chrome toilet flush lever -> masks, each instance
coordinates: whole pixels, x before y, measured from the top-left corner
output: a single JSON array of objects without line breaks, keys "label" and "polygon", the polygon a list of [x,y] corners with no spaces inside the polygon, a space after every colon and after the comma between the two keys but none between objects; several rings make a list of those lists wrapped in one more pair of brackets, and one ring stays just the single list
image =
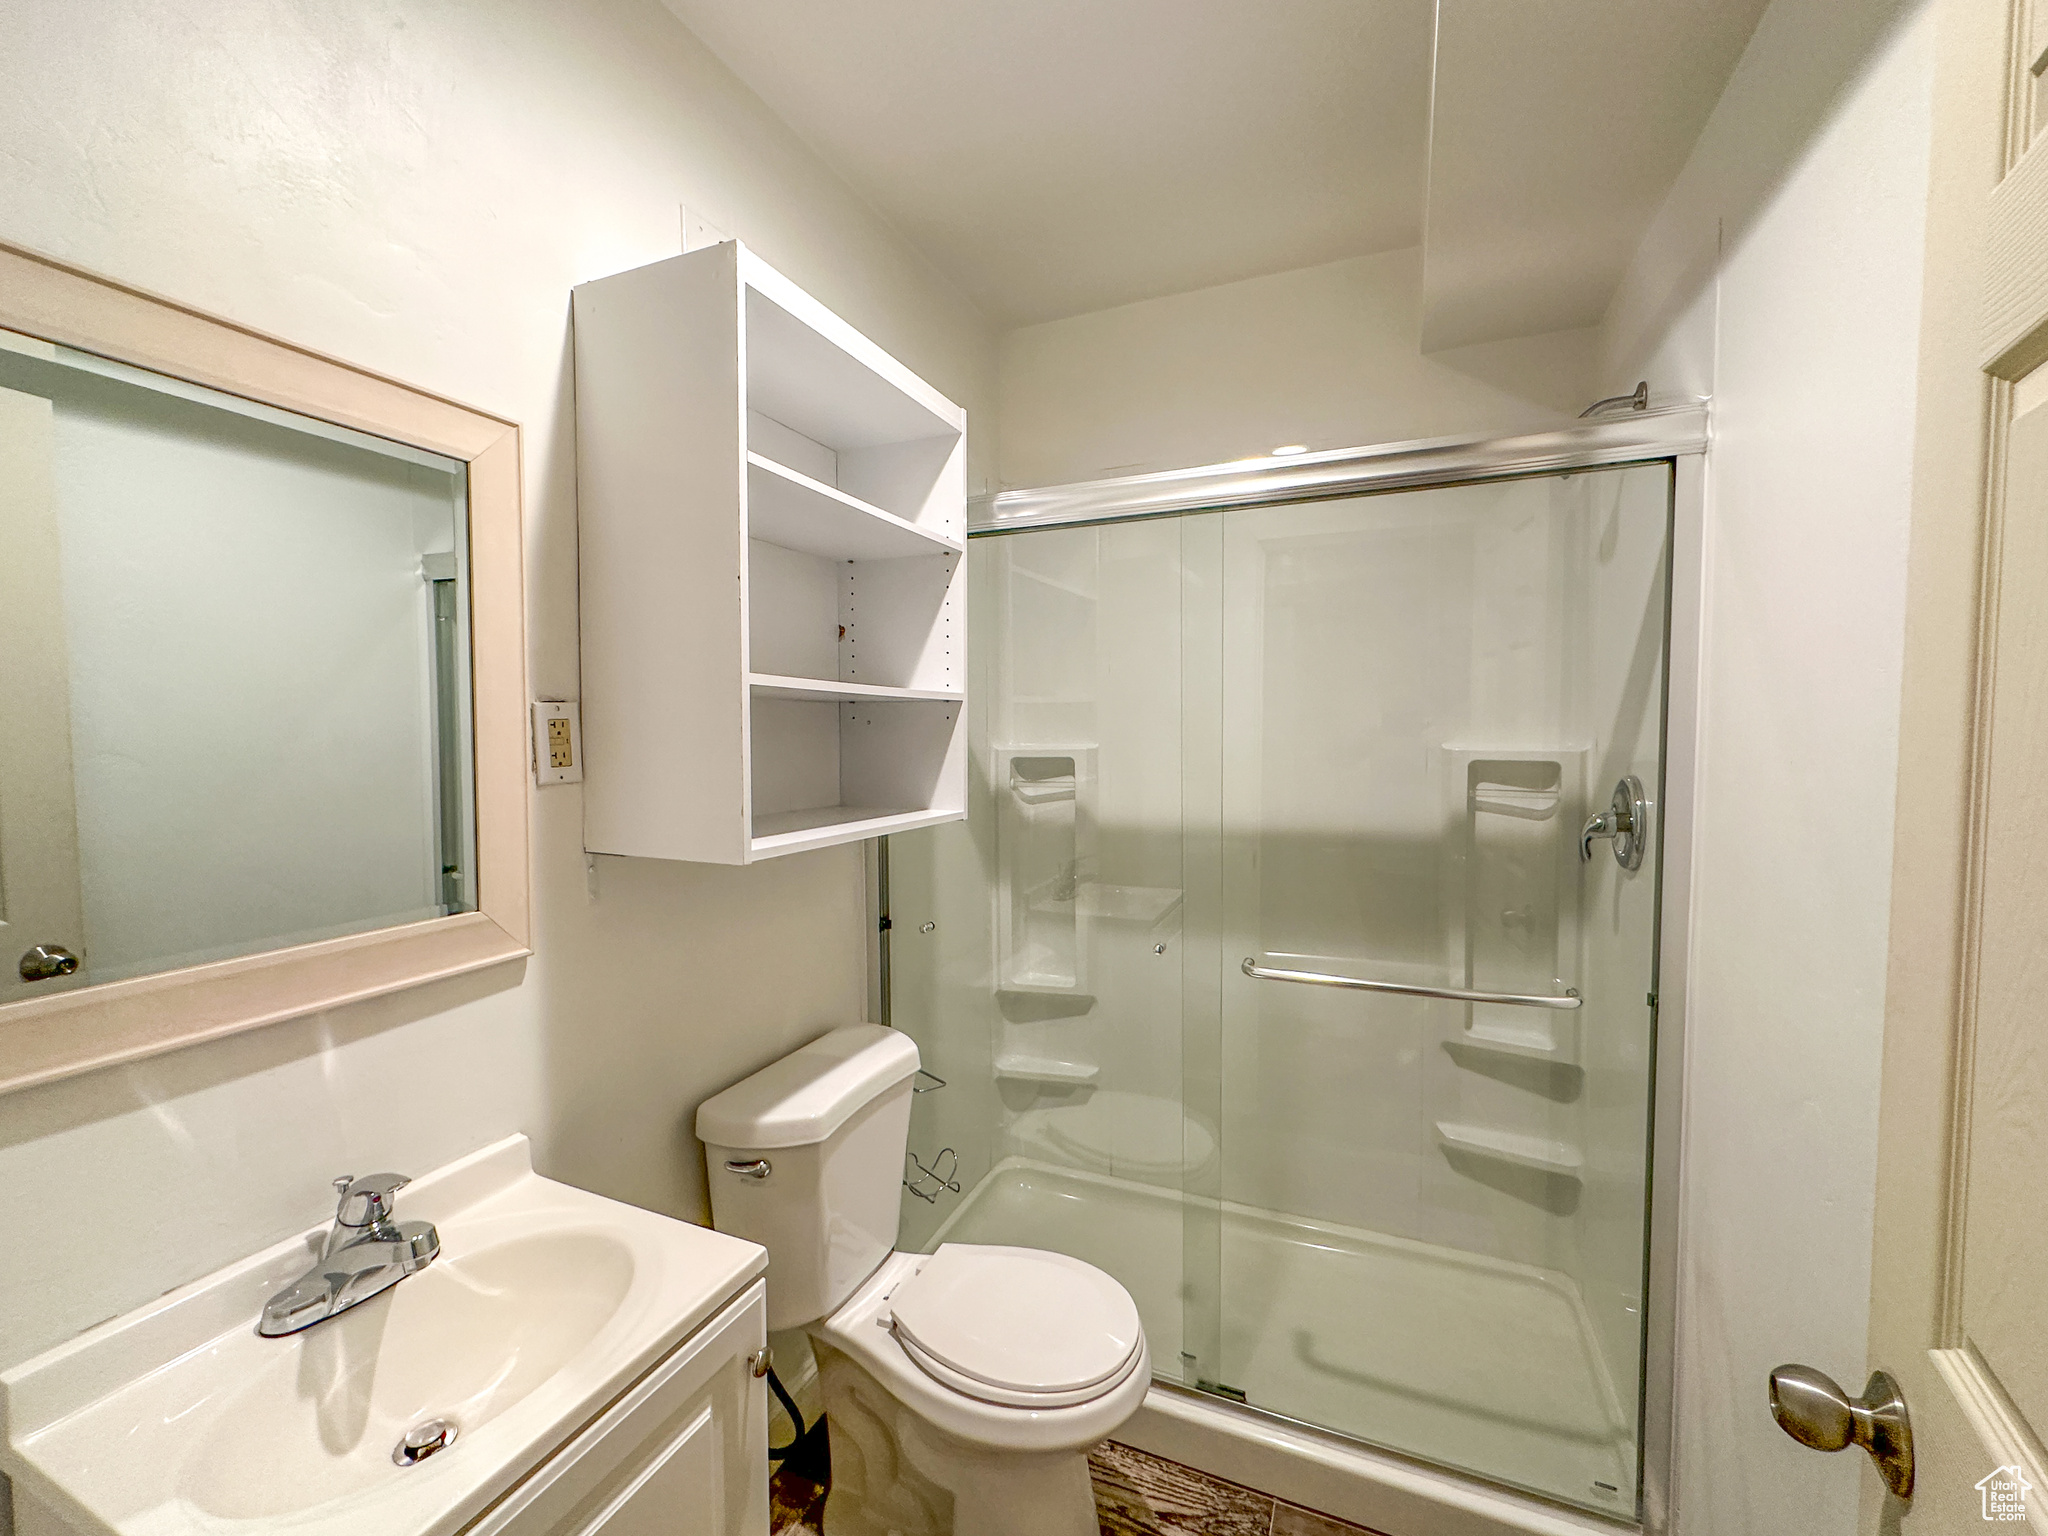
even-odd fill
[{"label": "chrome toilet flush lever", "polygon": [[346,1174],[333,1181],[339,1204],[320,1256],[307,1273],[266,1302],[257,1330],[265,1337],[278,1337],[297,1332],[374,1296],[431,1263],[441,1250],[437,1230],[430,1222],[391,1222],[392,1198],[410,1180],[403,1175],[380,1173],[357,1178]]},{"label": "chrome toilet flush lever", "polygon": [[1631,773],[1617,781],[1608,809],[1591,817],[1582,829],[1579,847],[1581,862],[1591,862],[1593,841],[1597,838],[1610,838],[1615,860],[1622,869],[1633,871],[1640,867],[1649,832],[1650,806],[1641,780]]}]

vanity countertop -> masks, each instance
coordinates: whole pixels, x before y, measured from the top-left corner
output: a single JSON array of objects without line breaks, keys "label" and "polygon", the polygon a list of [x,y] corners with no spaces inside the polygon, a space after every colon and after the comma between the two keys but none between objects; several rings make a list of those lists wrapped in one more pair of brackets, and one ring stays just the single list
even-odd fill
[{"label": "vanity countertop", "polygon": [[[400,1195],[398,1215],[438,1226],[441,1254],[430,1266],[350,1310],[287,1338],[260,1338],[254,1325],[265,1299],[303,1273],[326,1235],[324,1226],[177,1290],[0,1375],[0,1460],[25,1508],[24,1536],[52,1517],[79,1531],[154,1536],[288,1529],[303,1536],[440,1536],[460,1529],[766,1269],[761,1247],[545,1179],[532,1172],[528,1139],[516,1135],[414,1181]],[[457,1442],[414,1467],[395,1466],[391,1453],[408,1428],[434,1417],[456,1422]]]}]

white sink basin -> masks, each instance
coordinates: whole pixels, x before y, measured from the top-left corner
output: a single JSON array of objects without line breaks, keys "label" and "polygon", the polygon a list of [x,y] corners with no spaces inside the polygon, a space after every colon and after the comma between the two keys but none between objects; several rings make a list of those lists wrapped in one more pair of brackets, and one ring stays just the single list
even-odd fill
[{"label": "white sink basin", "polygon": [[[80,1531],[146,1536],[283,1528],[313,1536],[370,1533],[423,1536],[460,1529],[766,1267],[761,1248],[542,1179],[531,1172],[526,1138],[517,1136],[411,1184],[398,1197],[398,1216],[437,1224],[442,1252],[431,1266],[345,1313],[283,1339],[260,1338],[253,1325],[264,1298],[303,1272],[323,1228],[170,1295],[0,1376],[6,1468],[27,1511],[23,1536],[52,1520]],[[455,1443],[413,1467],[396,1466],[391,1452],[408,1429],[430,1418],[454,1422]]]}]

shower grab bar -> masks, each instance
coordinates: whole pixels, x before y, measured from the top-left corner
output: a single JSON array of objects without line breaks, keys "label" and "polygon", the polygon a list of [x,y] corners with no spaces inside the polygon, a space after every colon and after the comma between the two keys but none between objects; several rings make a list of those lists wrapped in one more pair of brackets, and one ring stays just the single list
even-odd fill
[{"label": "shower grab bar", "polygon": [[1247,956],[1240,969],[1252,979],[1280,981],[1463,1002],[1497,1004],[1567,1010],[1580,1009],[1583,1001],[1575,989],[1568,989],[1563,996],[1511,994],[1363,979],[1319,973],[1259,966],[1255,957]]}]

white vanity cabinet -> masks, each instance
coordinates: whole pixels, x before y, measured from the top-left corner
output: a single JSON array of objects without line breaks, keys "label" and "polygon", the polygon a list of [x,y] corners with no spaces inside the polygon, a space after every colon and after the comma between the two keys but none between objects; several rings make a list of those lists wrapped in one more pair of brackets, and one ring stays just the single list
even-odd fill
[{"label": "white vanity cabinet", "polygon": [[[412,1181],[399,1196],[398,1217],[432,1223],[441,1241],[436,1259],[365,1300],[295,1333],[265,1338],[256,1325],[270,1297],[304,1279],[330,1232],[324,1222],[0,1372],[0,1487],[11,1487],[18,1536],[215,1536],[232,1529],[336,1536],[768,1536],[766,1382],[753,1373],[766,1344],[765,1251],[741,1240],[536,1176],[525,1136],[514,1135]],[[406,1457],[416,1434],[428,1443],[452,1426],[454,1437],[424,1457]]]},{"label": "white vanity cabinet", "polygon": [[765,1284],[757,1280],[464,1532],[470,1536],[766,1536],[769,1525],[766,1386],[752,1369],[765,1345]]},{"label": "white vanity cabinet", "polygon": [[965,412],[735,241],[580,285],[574,293],[586,849],[594,852],[737,864],[965,817]]}]

